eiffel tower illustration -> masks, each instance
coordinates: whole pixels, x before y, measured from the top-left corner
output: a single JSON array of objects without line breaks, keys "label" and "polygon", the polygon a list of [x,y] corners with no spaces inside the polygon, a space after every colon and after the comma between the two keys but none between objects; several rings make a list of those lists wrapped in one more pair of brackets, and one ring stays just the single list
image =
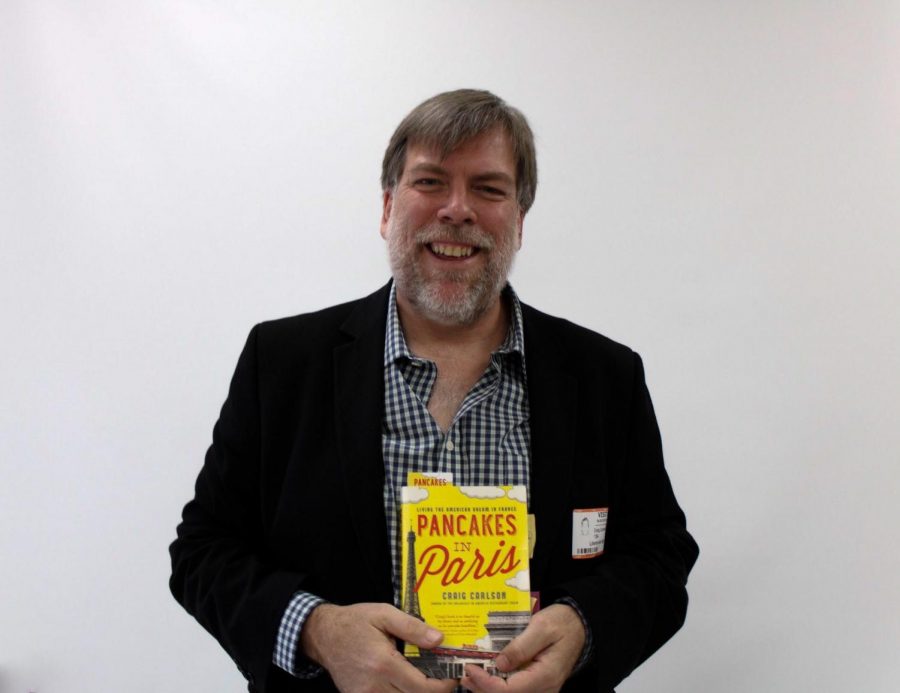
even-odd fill
[{"label": "eiffel tower illustration", "polygon": [[407,533],[407,557],[406,584],[403,599],[403,611],[423,621],[419,605],[418,594],[415,589],[417,581],[415,549],[415,532],[411,530]]}]

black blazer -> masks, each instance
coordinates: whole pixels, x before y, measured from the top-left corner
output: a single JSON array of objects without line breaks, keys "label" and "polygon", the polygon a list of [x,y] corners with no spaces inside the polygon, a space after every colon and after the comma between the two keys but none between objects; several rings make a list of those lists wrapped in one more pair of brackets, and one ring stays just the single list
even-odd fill
[{"label": "black blazer", "polygon": [[[272,664],[275,636],[287,604],[296,590],[305,590],[338,604],[374,601],[392,602],[391,567],[382,496],[384,476],[381,442],[383,399],[383,353],[389,284],[368,297],[313,313],[259,324],[251,332],[239,360],[202,469],[171,548],[173,568],[170,587],[177,600],[219,641],[251,683],[249,689],[266,693],[335,690],[327,674],[311,680],[295,679]],[[566,684],[565,691],[609,691],[666,641],[683,624],[687,603],[685,583],[698,552],[664,471],[659,433],[639,357],[627,348],[590,331],[522,305],[532,438],[531,510],[536,516],[537,542],[531,566],[532,590],[540,590],[544,605],[566,594],[576,601],[591,625],[596,651],[593,661]],[[586,560],[571,559],[572,509],[610,507],[604,556]]]}]

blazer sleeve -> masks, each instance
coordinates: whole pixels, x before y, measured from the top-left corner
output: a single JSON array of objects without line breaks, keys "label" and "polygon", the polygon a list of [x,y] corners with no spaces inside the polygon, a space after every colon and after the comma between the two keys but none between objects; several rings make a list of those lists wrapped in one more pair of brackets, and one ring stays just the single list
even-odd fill
[{"label": "blazer sleeve", "polygon": [[237,364],[227,398],[213,432],[213,441],[196,482],[194,498],[185,506],[176,539],[170,546],[172,565],[170,588],[175,598],[225,649],[251,684],[262,690],[271,668],[276,634],[285,609],[291,597],[305,583],[303,575],[280,569],[266,557],[260,496],[260,412],[258,386],[258,325],[251,332]]},{"label": "blazer sleeve", "polygon": [[617,425],[624,425],[622,441],[624,450],[609,462],[610,512],[604,556],[583,563],[592,563],[587,574],[558,585],[551,591],[551,597],[569,596],[577,602],[591,628],[594,644],[594,661],[575,677],[573,689],[611,690],[673,635],[683,625],[688,601],[686,587],[688,575],[698,555],[697,545],[687,531],[684,515],[676,500],[663,463],[661,440],[640,357],[633,353],[631,392],[625,400],[624,418],[617,418]]}]

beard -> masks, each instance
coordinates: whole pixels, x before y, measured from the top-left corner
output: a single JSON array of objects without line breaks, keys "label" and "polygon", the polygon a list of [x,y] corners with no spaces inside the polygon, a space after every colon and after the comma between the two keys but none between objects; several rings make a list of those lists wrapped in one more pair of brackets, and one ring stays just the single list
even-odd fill
[{"label": "beard", "polygon": [[[517,250],[517,226],[514,222],[503,236],[496,239],[476,226],[462,227],[435,222],[416,231],[409,229],[401,216],[394,214],[390,220],[388,230],[388,252],[390,265],[398,291],[406,298],[421,315],[439,324],[462,326],[470,325],[483,315],[499,296],[507,281]],[[472,245],[487,256],[486,263],[481,267],[426,272],[420,257],[421,252],[431,252],[424,246],[435,241],[441,241]]]}]

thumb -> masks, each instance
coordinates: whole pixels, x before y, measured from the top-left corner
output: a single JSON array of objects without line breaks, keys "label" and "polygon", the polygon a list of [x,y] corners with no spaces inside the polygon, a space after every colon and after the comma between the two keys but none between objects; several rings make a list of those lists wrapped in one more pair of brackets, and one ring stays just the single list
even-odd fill
[{"label": "thumb", "polygon": [[546,632],[536,627],[534,623],[535,618],[530,626],[505,646],[497,656],[495,662],[499,670],[507,673],[516,670],[532,661],[534,657],[549,645],[551,641]]},{"label": "thumb", "polygon": [[514,639],[498,654],[495,660],[495,664],[500,671],[506,673],[513,671],[530,661],[532,657],[525,653],[520,645]]},{"label": "thumb", "polygon": [[442,633],[424,622],[410,615],[398,610],[394,610],[385,617],[384,630],[406,642],[424,648],[432,648],[438,645],[443,639]]}]

